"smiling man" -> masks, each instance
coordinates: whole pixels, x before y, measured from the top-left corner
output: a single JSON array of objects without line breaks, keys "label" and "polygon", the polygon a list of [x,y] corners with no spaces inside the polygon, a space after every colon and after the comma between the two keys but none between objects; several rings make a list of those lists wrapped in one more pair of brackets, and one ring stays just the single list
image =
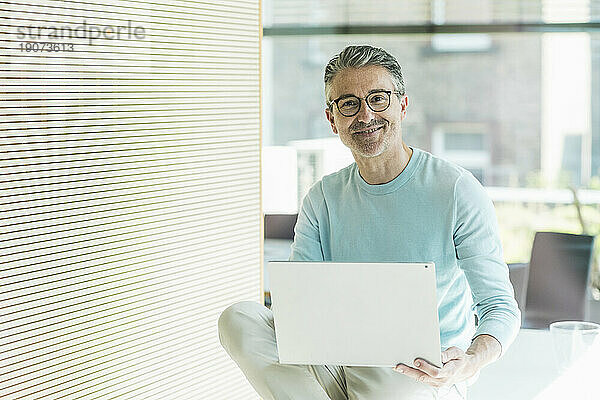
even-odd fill
[{"label": "smiling man", "polygon": [[[225,310],[219,320],[220,341],[263,399],[358,399],[362,400],[423,399],[466,399],[467,381],[475,378],[483,367],[499,358],[514,340],[520,326],[520,316],[503,258],[494,207],[482,186],[466,169],[404,144],[401,125],[407,114],[408,102],[400,66],[394,57],[382,49],[369,46],[349,46],[330,60],[325,70],[326,116],[333,131],[352,152],[355,162],[340,171],[326,176],[312,186],[303,201],[296,226],[290,261],[411,262],[435,261],[436,283],[443,367],[437,368],[417,358],[412,365],[399,365],[395,368],[283,365],[278,363],[272,312],[265,307],[253,302],[237,303]],[[475,326],[473,308],[477,312],[479,323]]]}]

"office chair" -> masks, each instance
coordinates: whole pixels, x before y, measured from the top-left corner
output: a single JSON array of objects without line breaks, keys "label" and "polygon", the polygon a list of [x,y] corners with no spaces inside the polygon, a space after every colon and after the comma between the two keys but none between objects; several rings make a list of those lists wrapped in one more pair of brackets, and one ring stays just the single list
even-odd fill
[{"label": "office chair", "polygon": [[299,214],[264,214],[264,239],[284,239],[293,240],[294,236],[294,228]]},{"label": "office chair", "polygon": [[512,266],[512,275],[511,280],[518,282],[524,278],[526,282],[526,292],[520,294],[521,300],[525,297],[522,328],[547,329],[551,322],[562,320],[583,320],[585,316],[585,306],[587,298],[587,290],[592,260],[594,241],[594,236],[551,232],[537,232],[534,238],[528,272],[520,271],[518,267]]}]

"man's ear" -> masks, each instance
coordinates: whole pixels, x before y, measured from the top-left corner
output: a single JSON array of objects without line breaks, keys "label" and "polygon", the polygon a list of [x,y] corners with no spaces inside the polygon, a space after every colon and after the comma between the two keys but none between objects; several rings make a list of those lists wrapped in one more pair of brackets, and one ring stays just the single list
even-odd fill
[{"label": "man's ear", "polygon": [[332,129],[333,133],[337,135],[338,133],[337,129],[334,123],[334,118],[329,108],[326,108],[325,111],[326,117],[330,124]]},{"label": "man's ear", "polygon": [[401,120],[404,120],[406,117],[407,109],[409,102],[408,96],[404,96],[401,101]]}]

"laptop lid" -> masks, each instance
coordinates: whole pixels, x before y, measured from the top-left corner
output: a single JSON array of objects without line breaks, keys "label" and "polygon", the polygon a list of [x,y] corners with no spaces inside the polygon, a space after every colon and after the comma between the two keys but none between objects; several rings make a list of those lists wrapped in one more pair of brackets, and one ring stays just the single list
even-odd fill
[{"label": "laptop lid", "polygon": [[442,366],[436,291],[435,267],[433,262],[419,263],[367,263],[270,261],[269,265],[272,305],[280,363],[285,364],[296,364],[362,366],[395,366],[399,363],[412,364],[415,358],[422,358],[437,366]]}]

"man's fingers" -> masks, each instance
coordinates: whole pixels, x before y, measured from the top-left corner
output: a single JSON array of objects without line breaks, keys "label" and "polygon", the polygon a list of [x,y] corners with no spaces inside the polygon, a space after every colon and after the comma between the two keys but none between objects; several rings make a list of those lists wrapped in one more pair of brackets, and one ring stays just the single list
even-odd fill
[{"label": "man's fingers", "polygon": [[451,360],[455,359],[459,359],[463,357],[465,353],[461,349],[454,346],[453,346],[442,352],[442,362],[445,363]]},{"label": "man's fingers", "polygon": [[[415,361],[415,368],[420,370],[426,373],[433,378],[442,379],[453,375],[457,367],[460,360],[451,360],[444,364],[442,368],[438,368],[430,364],[423,360],[417,359]],[[420,365],[416,365],[417,361]]]},{"label": "man's fingers", "polygon": [[428,383],[432,383],[433,379],[426,373],[420,370],[401,364],[394,369],[413,379],[420,382]]},{"label": "man's fingers", "polygon": [[432,365],[426,361],[421,359],[416,359],[414,362],[415,367],[420,370],[432,377],[438,377],[440,374],[441,369]]},{"label": "man's fingers", "polygon": [[452,347],[443,352],[442,360],[447,359],[441,369],[422,359],[415,359],[414,366],[410,366],[403,364],[398,364],[394,369],[415,380],[436,387],[440,387],[455,381],[459,377],[462,366],[467,360],[463,351],[460,348]]},{"label": "man's fingers", "polygon": [[443,352],[442,352],[441,356],[441,360],[443,364],[444,364],[449,361],[450,358],[447,352],[445,351]]},{"label": "man's fingers", "polygon": [[440,376],[452,376],[457,367],[459,361],[455,360],[451,360],[444,364],[444,365],[440,372]]}]

